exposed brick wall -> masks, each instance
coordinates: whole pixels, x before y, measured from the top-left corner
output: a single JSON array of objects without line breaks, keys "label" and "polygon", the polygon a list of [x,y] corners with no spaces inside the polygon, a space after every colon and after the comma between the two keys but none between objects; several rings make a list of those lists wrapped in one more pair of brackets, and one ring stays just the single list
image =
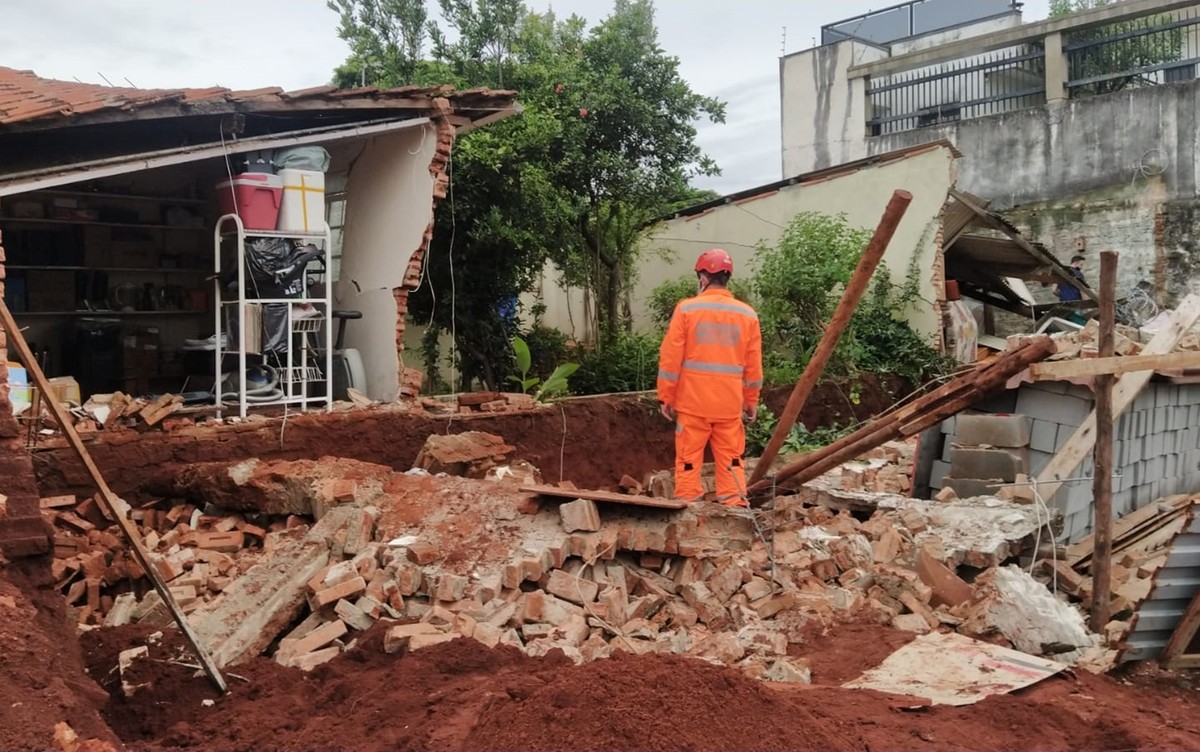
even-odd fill
[{"label": "exposed brick wall", "polygon": [[[0,494],[6,497],[5,510],[0,517],[0,553],[9,558],[43,554],[49,550],[49,538],[40,514],[38,494],[30,455],[19,438],[18,424],[14,418],[8,398],[7,370],[4,366],[8,359],[6,334],[0,326]],[[4,293],[5,261],[2,236],[0,236],[0,300]]]},{"label": "exposed brick wall", "polygon": [[[408,293],[420,286],[424,260],[433,236],[435,223],[434,214],[431,213],[430,220],[420,245],[411,256],[404,278],[402,286],[394,289],[398,315],[396,337],[397,351],[402,352],[404,348],[406,318],[408,309]],[[438,203],[447,196],[450,177],[447,170],[456,136],[455,126],[444,117],[435,117],[433,121],[437,131],[437,141],[434,155],[429,166],[430,175],[434,178],[433,197],[433,207],[435,211]]]}]

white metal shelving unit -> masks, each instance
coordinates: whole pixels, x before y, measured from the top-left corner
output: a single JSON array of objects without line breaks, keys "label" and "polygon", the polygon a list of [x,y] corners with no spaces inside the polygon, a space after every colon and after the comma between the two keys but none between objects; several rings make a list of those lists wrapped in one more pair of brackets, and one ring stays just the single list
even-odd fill
[{"label": "white metal shelving unit", "polygon": [[[245,418],[250,407],[297,406],[303,411],[322,404],[328,412],[333,407],[332,382],[333,339],[331,288],[328,275],[331,233],[327,223],[320,232],[274,231],[246,229],[238,214],[227,214],[218,219],[214,231],[215,364],[214,391],[218,417],[222,415],[225,397],[236,394],[240,416]],[[247,298],[246,242],[247,238],[275,238],[319,244],[323,256],[325,275],[323,297],[310,297],[306,288],[301,298]],[[245,374],[247,369],[246,312],[248,304],[286,304],[288,342],[286,360],[279,369],[279,388],[283,396],[267,401],[248,400]],[[237,295],[235,299],[227,299],[220,280],[222,269],[222,241],[230,238],[236,243]],[[239,379],[237,392],[223,392],[222,364],[225,356],[237,353]],[[237,323],[237,350],[222,347],[222,336],[228,334],[227,311],[232,311]],[[297,318],[295,306],[308,304],[317,309],[318,315]],[[323,385],[323,395],[309,396],[310,386]],[[317,352],[312,343],[319,340],[323,345],[323,353]]]}]

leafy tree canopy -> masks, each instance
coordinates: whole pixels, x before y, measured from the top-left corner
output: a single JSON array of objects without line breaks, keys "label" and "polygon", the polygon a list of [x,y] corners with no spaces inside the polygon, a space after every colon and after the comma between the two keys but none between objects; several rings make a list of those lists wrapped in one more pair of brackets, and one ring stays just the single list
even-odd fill
[{"label": "leafy tree canopy", "polygon": [[641,227],[648,220],[697,196],[687,183],[696,176],[717,174],[717,165],[696,144],[696,124],[701,118],[723,123],[724,107],[718,100],[695,93],[679,73],[679,61],[659,47],[651,0],[616,0],[608,17],[589,29],[585,19],[533,13],[519,0],[437,0],[438,19],[431,18],[424,0],[329,0],[329,7],[339,14],[339,35],[350,44],[351,56],[333,74],[340,85],[453,84],[460,87],[484,86],[517,90],[523,113],[459,138],[451,161],[451,199],[440,204],[424,284],[409,300],[412,314],[440,329],[455,331],[464,383],[476,377],[495,388],[512,372],[510,339],[514,331],[510,303],[537,278],[549,259],[563,271],[569,283],[586,286],[596,299],[601,331],[610,339],[623,325],[620,301],[632,281]]}]

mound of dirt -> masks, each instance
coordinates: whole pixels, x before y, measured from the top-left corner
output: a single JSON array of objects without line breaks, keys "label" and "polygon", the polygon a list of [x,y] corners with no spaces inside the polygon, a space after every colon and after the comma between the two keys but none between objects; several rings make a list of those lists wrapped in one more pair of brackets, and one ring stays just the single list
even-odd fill
[{"label": "mound of dirt", "polygon": [[[1194,748],[1200,732],[1194,693],[1141,680],[1137,686],[1087,674],[1055,676],[1025,691],[961,708],[918,707],[903,698],[830,686],[774,685],[752,681],[737,671],[674,655],[621,656],[576,666],[555,652],[544,658],[529,658],[512,648],[489,649],[464,638],[409,654],[387,655],[382,650],[381,626],[360,637],[356,648],[306,674],[260,658],[227,671],[231,692],[219,699],[206,680],[177,655],[181,641],[169,629],[151,651],[152,661],[136,679],[155,678],[153,687],[125,699],[111,677],[117,652],[146,638],[137,629],[97,630],[83,635],[89,668],[114,693],[104,715],[131,749],[314,750],[547,750],[552,749],[723,750],[860,750],[866,749],[979,750],[1114,750]],[[839,681],[869,667],[907,636],[878,627],[864,627],[817,638],[803,647],[818,680]]]}]

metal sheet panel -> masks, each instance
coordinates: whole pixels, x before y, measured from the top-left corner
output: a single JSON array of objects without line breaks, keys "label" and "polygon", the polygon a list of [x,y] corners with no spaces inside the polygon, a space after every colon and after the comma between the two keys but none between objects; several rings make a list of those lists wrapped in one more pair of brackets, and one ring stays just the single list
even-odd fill
[{"label": "metal sheet panel", "polygon": [[1125,661],[1154,659],[1159,655],[1171,637],[1184,613],[1200,588],[1200,516],[1196,515],[1197,505],[1193,503],[1188,509],[1182,530],[1169,545],[1166,561],[1154,576],[1154,582],[1150,594],[1135,614],[1132,628],[1125,638],[1120,660]]}]

